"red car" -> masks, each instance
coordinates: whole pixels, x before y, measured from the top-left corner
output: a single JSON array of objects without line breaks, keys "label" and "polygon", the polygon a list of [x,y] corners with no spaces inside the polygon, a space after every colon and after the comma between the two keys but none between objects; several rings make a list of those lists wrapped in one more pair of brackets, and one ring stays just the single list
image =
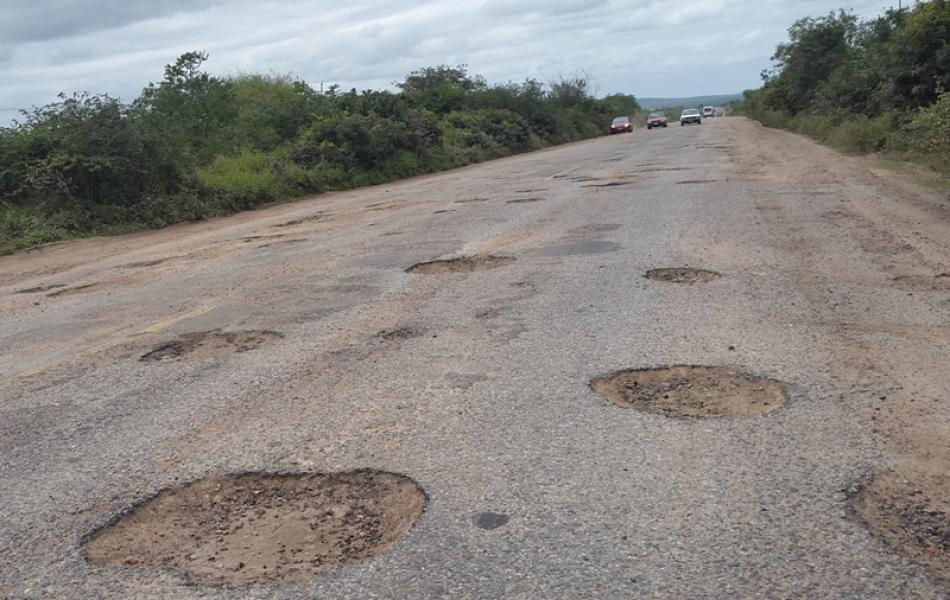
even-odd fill
[{"label": "red car", "polygon": [[665,114],[659,113],[653,113],[648,117],[647,122],[647,129],[651,129],[655,127],[668,127],[668,119]]},{"label": "red car", "polygon": [[633,132],[633,126],[628,116],[614,118],[610,128],[610,133],[613,134],[628,132]]}]

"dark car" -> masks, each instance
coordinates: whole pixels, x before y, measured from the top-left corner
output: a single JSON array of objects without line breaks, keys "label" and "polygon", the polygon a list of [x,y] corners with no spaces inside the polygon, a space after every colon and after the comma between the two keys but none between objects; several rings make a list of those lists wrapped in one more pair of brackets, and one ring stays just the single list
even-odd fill
[{"label": "dark car", "polygon": [[647,129],[651,129],[655,127],[668,127],[668,119],[666,115],[661,113],[653,113],[648,117],[647,122]]},{"label": "dark car", "polygon": [[624,116],[613,119],[610,129],[610,133],[613,134],[629,132],[633,132],[633,125],[629,117]]},{"label": "dark car", "polygon": [[682,112],[680,119],[681,126],[691,123],[702,124],[702,115],[700,111],[696,109],[687,109]]}]

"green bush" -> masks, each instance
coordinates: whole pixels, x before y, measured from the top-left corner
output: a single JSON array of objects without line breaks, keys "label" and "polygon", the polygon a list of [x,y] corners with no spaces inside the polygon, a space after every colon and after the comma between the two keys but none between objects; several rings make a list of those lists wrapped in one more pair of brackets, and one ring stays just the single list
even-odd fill
[{"label": "green bush", "polygon": [[217,156],[210,165],[197,169],[196,176],[198,181],[209,188],[221,191],[242,201],[254,203],[263,203],[272,201],[280,197],[285,190],[281,189],[280,179],[270,157],[265,153],[244,148],[240,153],[232,156]]},{"label": "green bush", "polygon": [[887,149],[911,159],[928,165],[944,173],[950,173],[950,93],[943,93],[935,104],[918,110],[911,121],[897,131],[893,132],[888,141]]},{"label": "green bush", "polygon": [[890,137],[894,131],[893,116],[888,113],[874,118],[869,118],[862,115],[845,120],[836,127],[830,130],[827,140],[830,145],[846,151],[860,153],[875,153],[884,150]]},{"label": "green bush", "polygon": [[152,227],[215,216],[312,193],[389,181],[601,134],[615,111],[636,113],[636,98],[622,94],[594,99],[585,78],[572,77],[544,86],[536,81],[491,86],[462,67],[435,66],[410,73],[397,91],[340,91],[335,85],[320,93],[289,77],[246,74],[225,78],[211,76],[200,69],[208,55],[190,51],[166,67],[161,81],[148,85],[130,106],[105,95],[74,95],[29,112],[22,122],[0,131],[0,253],[56,239]]},{"label": "green bush", "polygon": [[73,237],[75,237],[76,232],[59,227],[51,223],[48,216],[36,211],[24,208],[11,206],[0,206],[0,254],[6,254],[24,247],[39,245]]},{"label": "green bush", "polygon": [[919,110],[910,123],[906,125],[902,132],[906,148],[913,151],[950,157],[950,93],[943,93],[935,104]]}]

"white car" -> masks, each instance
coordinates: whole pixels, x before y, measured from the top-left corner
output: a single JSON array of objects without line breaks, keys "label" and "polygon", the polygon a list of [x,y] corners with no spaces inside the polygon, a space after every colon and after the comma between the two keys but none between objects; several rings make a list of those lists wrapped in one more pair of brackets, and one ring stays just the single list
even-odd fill
[{"label": "white car", "polygon": [[713,118],[715,114],[715,109],[711,106],[705,106],[702,110],[702,114],[703,118]]},{"label": "white car", "polygon": [[681,113],[680,120],[681,126],[691,123],[700,124],[702,123],[702,115],[698,109],[686,109]]}]

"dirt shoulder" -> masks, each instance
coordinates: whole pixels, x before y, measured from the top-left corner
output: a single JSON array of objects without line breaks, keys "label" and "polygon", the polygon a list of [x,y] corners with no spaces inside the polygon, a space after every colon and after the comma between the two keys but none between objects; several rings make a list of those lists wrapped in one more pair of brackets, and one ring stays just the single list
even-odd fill
[{"label": "dirt shoulder", "polygon": [[765,223],[775,233],[775,243],[792,263],[789,272],[814,309],[812,326],[835,351],[836,360],[827,366],[845,390],[840,399],[873,435],[888,464],[882,472],[867,473],[867,482],[853,489],[855,514],[899,551],[928,565],[937,576],[950,577],[950,478],[950,405],[947,395],[950,385],[950,228],[950,199],[942,189],[922,186],[870,159],[842,155],[798,135],[763,127],[745,119],[735,119],[734,177],[752,182],[785,182],[789,186],[785,194],[766,193],[758,203]]}]

